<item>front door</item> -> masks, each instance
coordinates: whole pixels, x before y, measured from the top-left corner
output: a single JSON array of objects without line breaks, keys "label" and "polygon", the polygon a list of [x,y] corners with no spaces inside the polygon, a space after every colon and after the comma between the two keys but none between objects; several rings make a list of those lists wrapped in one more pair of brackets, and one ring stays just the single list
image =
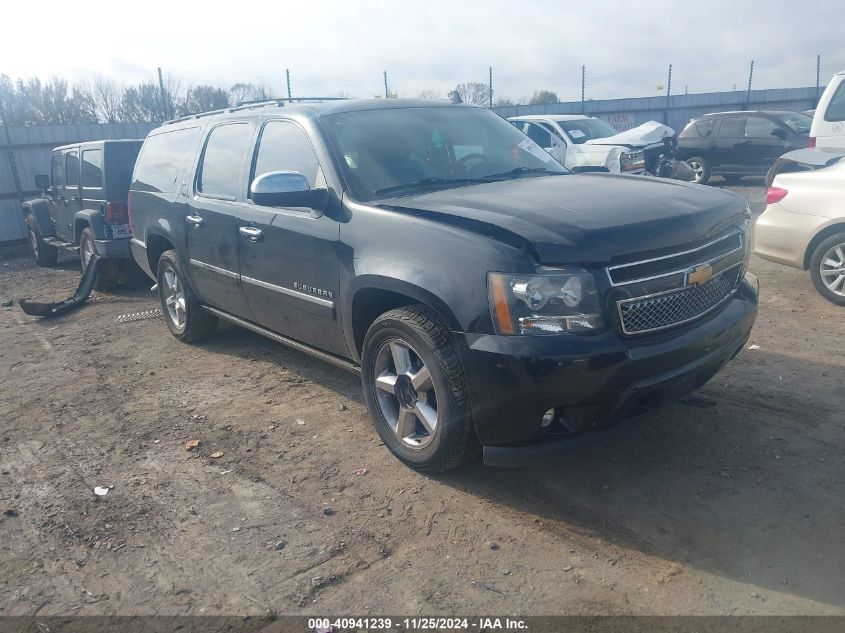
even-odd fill
[{"label": "front door", "polygon": [[63,235],[62,225],[65,223],[64,218],[66,213],[64,200],[65,186],[65,158],[63,153],[59,151],[52,155],[51,163],[50,186],[48,193],[50,219],[56,235]]},{"label": "front door", "polygon": [[794,136],[786,127],[766,117],[750,115],[746,119],[745,138],[750,142],[743,146],[743,158],[742,163],[754,171],[765,172],[774,162],[779,157],[788,150],[787,136]]},{"label": "front door", "polygon": [[[339,283],[338,257],[339,225],[334,219],[315,209],[263,207],[246,200],[240,207],[239,214],[241,222],[238,250],[242,286],[250,308],[258,323],[281,334],[335,354],[346,355],[348,351],[338,319]],[[270,120],[263,125],[256,147],[249,181],[264,173],[276,171],[296,171],[306,176],[312,189],[326,187],[322,171],[307,134],[295,123],[283,120]]]},{"label": "front door", "polygon": [[212,128],[207,138],[197,170],[193,193],[186,206],[186,216],[182,219],[186,224],[186,243],[193,287],[203,301],[223,310],[245,318],[252,318],[239,285],[237,203],[243,194],[244,168],[252,134],[252,126],[250,122],[221,123]]}]

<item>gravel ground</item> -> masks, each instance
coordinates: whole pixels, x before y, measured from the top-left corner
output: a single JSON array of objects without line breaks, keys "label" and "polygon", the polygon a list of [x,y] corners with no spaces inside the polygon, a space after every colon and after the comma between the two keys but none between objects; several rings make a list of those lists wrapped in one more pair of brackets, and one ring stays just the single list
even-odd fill
[{"label": "gravel ground", "polygon": [[[635,433],[599,449],[517,471],[489,469],[478,463],[439,477],[426,477],[401,466],[383,447],[369,422],[357,378],[244,331],[227,326],[215,339],[190,348],[172,338],[160,317],[117,323],[117,316],[158,308],[144,288],[97,294],[80,311],[44,322],[24,315],[17,306],[0,308],[0,593],[0,615],[345,613],[372,614],[845,614],[845,419],[843,311],[817,296],[806,274],[755,259],[750,266],[763,286],[760,314],[748,349],[692,397],[650,416]],[[66,296],[79,280],[75,261],[44,270],[15,254],[0,262],[0,299]],[[754,181],[735,188],[761,210],[762,185]],[[107,496],[95,496],[94,486],[108,487]]]}]

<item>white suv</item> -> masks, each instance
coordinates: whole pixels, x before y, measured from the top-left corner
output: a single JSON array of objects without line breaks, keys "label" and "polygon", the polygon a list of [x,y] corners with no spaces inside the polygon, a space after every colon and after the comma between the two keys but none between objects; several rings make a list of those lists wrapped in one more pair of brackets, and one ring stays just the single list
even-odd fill
[{"label": "white suv", "polygon": [[834,75],[821,97],[814,114],[810,134],[809,147],[830,147],[845,148],[845,70]]}]

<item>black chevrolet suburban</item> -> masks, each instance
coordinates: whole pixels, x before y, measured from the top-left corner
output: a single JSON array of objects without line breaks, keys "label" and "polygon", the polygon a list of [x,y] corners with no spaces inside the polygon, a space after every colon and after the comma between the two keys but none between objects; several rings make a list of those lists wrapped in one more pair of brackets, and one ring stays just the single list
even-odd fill
[{"label": "black chevrolet suburban", "polygon": [[36,176],[36,187],[43,192],[41,197],[24,203],[23,208],[27,233],[33,256],[39,265],[48,266],[55,264],[59,250],[78,252],[83,272],[95,251],[102,259],[98,267],[95,288],[106,291],[116,283],[122,270],[137,269],[132,261],[129,245],[131,234],[128,222],[127,197],[132,173],[142,140],[106,140],[85,142],[59,147],[52,150],[50,174]]},{"label": "black chevrolet suburban", "polygon": [[744,346],[757,313],[757,282],[748,272],[749,212],[745,201],[734,194],[679,182],[603,174],[571,174],[521,132],[487,109],[468,105],[393,99],[297,104],[254,104],[170,121],[149,134],[138,158],[130,193],[131,247],[137,263],[155,280],[168,327],[179,340],[193,343],[211,334],[221,318],[360,374],[365,397],[376,430],[396,457],[416,469],[433,472],[457,466],[483,450],[487,462],[500,463],[598,435],[592,432],[684,395],[708,380]]}]

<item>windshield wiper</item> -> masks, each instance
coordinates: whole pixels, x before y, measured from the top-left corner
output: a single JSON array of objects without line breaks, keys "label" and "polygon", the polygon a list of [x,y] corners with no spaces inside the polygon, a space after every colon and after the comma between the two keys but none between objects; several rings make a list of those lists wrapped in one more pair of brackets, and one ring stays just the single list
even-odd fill
[{"label": "windshield wiper", "polygon": [[500,173],[488,175],[483,177],[483,181],[502,180],[512,178],[518,178],[525,175],[538,174],[549,174],[558,175],[568,173],[564,171],[551,170],[544,168],[531,168],[520,166],[508,171]]},{"label": "windshield wiper", "polygon": [[373,193],[380,195],[394,193],[408,189],[424,188],[431,186],[463,184],[474,184],[487,182],[487,178],[449,178],[427,177],[412,182],[393,186],[377,190]]}]

